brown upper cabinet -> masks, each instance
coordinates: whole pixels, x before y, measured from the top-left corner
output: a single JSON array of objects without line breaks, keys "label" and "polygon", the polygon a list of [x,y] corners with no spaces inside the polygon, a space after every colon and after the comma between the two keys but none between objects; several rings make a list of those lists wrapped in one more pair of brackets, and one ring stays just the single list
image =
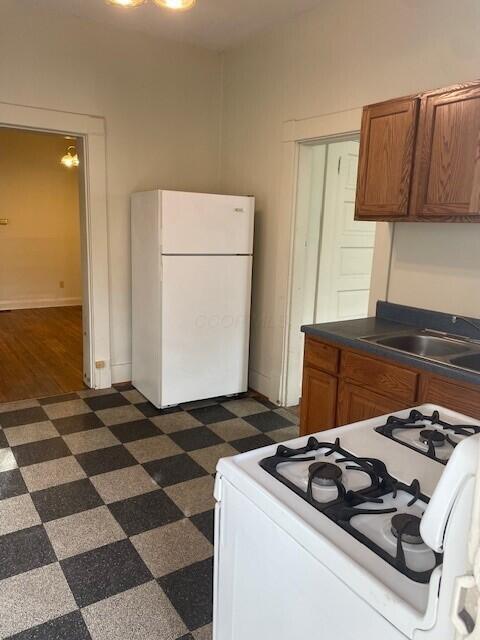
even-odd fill
[{"label": "brown upper cabinet", "polygon": [[367,219],[402,219],[409,215],[409,200],[413,163],[419,99],[405,98],[365,107],[363,112],[359,164],[356,209],[356,218]]},{"label": "brown upper cabinet", "polygon": [[356,220],[480,222],[480,81],[364,107],[362,123],[356,207]]}]

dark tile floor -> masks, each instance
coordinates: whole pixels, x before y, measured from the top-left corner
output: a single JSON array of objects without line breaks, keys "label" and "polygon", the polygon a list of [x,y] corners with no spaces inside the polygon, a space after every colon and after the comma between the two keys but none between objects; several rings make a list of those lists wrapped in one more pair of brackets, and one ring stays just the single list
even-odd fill
[{"label": "dark tile floor", "polygon": [[130,385],[121,385],[102,392],[84,391],[56,397],[0,405],[0,639],[31,640],[210,640],[212,611],[213,493],[215,465],[220,458],[297,436],[297,416],[250,394],[236,399],[219,398],[163,411],[156,409]]}]

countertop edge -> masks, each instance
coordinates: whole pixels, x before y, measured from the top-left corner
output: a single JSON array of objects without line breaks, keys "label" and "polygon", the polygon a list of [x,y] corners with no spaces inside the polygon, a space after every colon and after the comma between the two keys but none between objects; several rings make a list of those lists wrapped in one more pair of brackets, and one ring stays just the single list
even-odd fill
[{"label": "countertop edge", "polygon": [[[358,337],[343,335],[332,330],[322,329],[322,324],[317,325],[305,325],[301,327],[301,331],[307,335],[323,338],[331,342],[344,346],[353,348],[371,355],[376,355],[385,359],[390,360],[450,379],[473,385],[480,386],[480,374],[448,365],[424,359],[415,355],[401,352],[384,347],[380,345],[364,341]],[[397,323],[392,322],[392,330],[401,326],[403,330],[407,330],[409,326],[405,324]]]}]

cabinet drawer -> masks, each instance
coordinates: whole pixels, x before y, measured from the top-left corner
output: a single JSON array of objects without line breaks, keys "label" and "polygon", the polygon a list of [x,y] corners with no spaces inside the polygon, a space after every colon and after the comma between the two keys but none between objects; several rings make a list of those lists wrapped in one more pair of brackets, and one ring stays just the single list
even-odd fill
[{"label": "cabinet drawer", "polygon": [[341,371],[341,376],[360,385],[378,392],[385,396],[413,402],[415,401],[417,388],[418,376],[416,372],[405,369],[384,361],[364,356],[351,352],[342,352]]},{"label": "cabinet drawer", "polygon": [[422,376],[421,393],[421,402],[436,404],[461,413],[480,419],[480,387],[478,390],[473,387],[465,387],[451,381],[440,378],[426,376]]},{"label": "cabinet drawer", "polygon": [[316,367],[330,373],[338,373],[339,354],[339,350],[332,346],[307,336],[305,342],[305,348],[304,361],[305,365]]}]

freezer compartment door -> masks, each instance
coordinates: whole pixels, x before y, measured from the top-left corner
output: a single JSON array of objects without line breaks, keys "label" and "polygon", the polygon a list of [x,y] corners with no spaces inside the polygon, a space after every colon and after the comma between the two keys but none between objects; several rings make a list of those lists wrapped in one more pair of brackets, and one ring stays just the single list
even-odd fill
[{"label": "freezer compartment door", "polygon": [[168,191],[162,191],[162,253],[167,254],[252,254],[253,248],[254,198]]},{"label": "freezer compartment door", "polygon": [[247,390],[252,260],[251,256],[163,256],[162,335],[162,407],[190,401],[243,392]]}]

